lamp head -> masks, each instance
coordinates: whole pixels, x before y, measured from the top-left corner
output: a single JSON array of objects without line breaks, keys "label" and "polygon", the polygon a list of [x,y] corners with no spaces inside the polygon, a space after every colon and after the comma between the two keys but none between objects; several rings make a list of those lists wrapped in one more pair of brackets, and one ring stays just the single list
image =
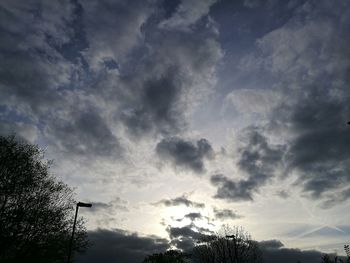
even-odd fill
[{"label": "lamp head", "polygon": [[78,202],[77,205],[79,207],[89,207],[89,208],[93,206],[91,205],[93,204],[89,203]]}]

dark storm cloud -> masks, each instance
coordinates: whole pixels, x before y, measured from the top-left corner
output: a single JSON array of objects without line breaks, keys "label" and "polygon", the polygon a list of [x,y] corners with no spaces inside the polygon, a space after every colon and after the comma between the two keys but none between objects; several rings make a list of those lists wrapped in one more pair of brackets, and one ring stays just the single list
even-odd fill
[{"label": "dark storm cloud", "polygon": [[38,136],[38,131],[37,127],[31,124],[20,122],[14,122],[1,119],[1,115],[0,117],[0,135],[3,136],[13,135],[14,134],[17,138],[21,140],[25,140],[29,142],[34,143]]},{"label": "dark storm cloud", "polygon": [[112,213],[116,211],[114,210],[124,211],[128,211],[127,204],[127,202],[118,197],[115,198],[109,202],[90,202],[94,205],[89,209],[85,211],[89,212],[93,212],[93,213],[97,212],[101,213],[102,212]]},{"label": "dark storm cloud", "polygon": [[55,140],[61,143],[57,146],[63,151],[70,154],[93,155],[108,157],[115,157],[121,156],[122,150],[117,138],[115,137],[106,123],[96,110],[92,110],[85,112],[79,112],[73,115],[69,116],[69,119],[56,119],[47,131],[48,136],[53,136]]},{"label": "dark storm cloud", "polygon": [[283,146],[279,145],[269,145],[266,137],[262,135],[258,129],[253,127],[245,128],[245,145],[239,149],[240,159],[239,157],[238,165],[242,171],[246,173],[247,178],[236,181],[228,177],[221,174],[213,175],[211,178],[211,183],[218,187],[215,198],[226,199],[231,201],[238,200],[253,200],[253,194],[259,191],[260,187],[265,185],[267,181],[275,175],[276,168],[280,165],[285,151]]},{"label": "dark storm cloud", "polygon": [[195,245],[195,241],[190,238],[185,237],[181,237],[176,239],[175,239],[171,241],[171,245],[175,246],[176,248],[186,252],[191,251],[191,250]]},{"label": "dark storm cloud", "polygon": [[[88,90],[96,97],[102,99],[113,113],[115,121],[122,122],[128,133],[136,138],[156,133],[170,134],[174,135],[186,127],[187,122],[185,113],[192,108],[204,93],[213,86],[215,79],[214,71],[216,64],[222,56],[220,47],[216,40],[216,37],[207,26],[202,25],[198,27],[200,35],[170,29],[164,30],[157,25],[165,19],[163,16],[165,12],[161,4],[156,1],[120,1],[102,0],[104,1],[82,1],[82,14],[89,48],[82,52],[92,72],[88,72],[93,87]],[[108,62],[113,62],[113,67],[107,66]],[[188,10],[192,10],[192,6],[187,6]],[[202,12],[201,16],[207,14]],[[195,23],[197,18],[191,22]]]},{"label": "dark storm cloud", "polygon": [[265,250],[274,249],[278,249],[284,247],[283,243],[281,241],[277,240],[266,240],[264,241],[260,241],[259,244],[260,247]]},{"label": "dark storm cloud", "polygon": [[288,191],[282,190],[280,191],[279,191],[275,194],[278,196],[284,199],[287,199],[290,195]]},{"label": "dark storm cloud", "polygon": [[156,151],[160,158],[171,161],[175,166],[186,168],[191,170],[197,173],[203,173],[205,170],[204,163],[204,159],[209,159],[213,158],[214,154],[213,150],[211,146],[207,140],[203,139],[198,140],[195,144],[189,141],[186,141],[180,138],[174,137],[170,138],[164,139],[157,144]]},{"label": "dark storm cloud", "polygon": [[173,219],[177,221],[178,222],[180,222],[184,220],[184,219],[188,219],[192,221],[192,222],[198,220],[205,219],[209,220],[209,218],[205,216],[204,217],[201,213],[197,212],[192,212],[190,213],[189,213],[185,215],[181,218],[176,219],[172,218]]},{"label": "dark storm cloud", "polygon": [[246,141],[245,145],[239,149],[240,157],[238,165],[243,171],[247,172],[249,176],[255,180],[260,182],[264,182],[267,178],[271,177],[277,164],[279,164],[282,159],[284,151],[284,147],[281,145],[275,145],[269,144],[267,139],[256,127],[250,127],[242,132],[245,133],[244,137]]},{"label": "dark storm cloud", "polygon": [[[140,262],[148,255],[163,252],[168,249],[172,245],[185,251],[190,251],[196,245],[196,241],[210,236],[193,230],[190,225],[182,227],[168,227],[167,230],[171,239],[170,243],[168,240],[154,236],[140,236],[136,233],[131,233],[120,229],[110,230],[99,229],[88,233],[90,240],[92,244],[85,254],[75,256],[78,263],[85,263],[101,261],[106,263],[119,262]],[[323,253],[313,250],[302,251],[298,249],[284,248],[283,244],[278,240],[269,240],[258,242],[262,251],[262,255],[265,262],[278,263],[283,262],[290,263],[301,262],[316,263],[320,262]]]},{"label": "dark storm cloud", "polygon": [[[48,61],[48,58],[43,58],[42,55],[31,54],[24,50],[22,55],[17,53],[15,57],[9,52],[4,53],[1,57],[2,59],[2,65],[7,65],[0,68],[1,88],[1,94],[2,96],[1,103],[13,106],[16,102],[21,106],[16,109],[24,113],[41,113],[47,110],[51,106],[57,106],[64,101],[64,92],[58,90],[59,86],[68,82],[69,74],[66,70],[71,66],[66,64],[57,57],[51,58],[52,62]],[[12,98],[8,100],[4,100],[4,98]],[[53,72],[57,71],[57,75]]]},{"label": "dark storm cloud", "polygon": [[[344,37],[350,25],[349,12],[349,3],[345,1],[336,1],[330,5],[328,1],[308,1],[300,10],[300,16],[296,16],[284,26],[261,39],[259,43],[265,56],[265,60],[275,77],[283,72],[280,78],[281,86],[285,86],[284,93],[289,99],[285,101],[272,112],[269,130],[277,134],[282,131],[290,135],[286,141],[288,151],[285,156],[286,164],[289,173],[298,174],[299,178],[296,183],[311,198],[324,201],[323,207],[330,207],[346,200],[350,197],[346,191],[350,183],[350,135],[348,123],[350,114],[348,85],[349,81],[350,56],[349,39]],[[290,53],[291,47],[300,44],[299,48]],[[308,16],[307,20],[301,19]]]},{"label": "dark storm cloud", "polygon": [[255,8],[258,7],[263,4],[264,1],[262,0],[244,0],[244,6],[251,8]]},{"label": "dark storm cloud", "polygon": [[16,108],[17,111],[28,114],[33,113],[37,114],[47,110],[50,106],[63,104],[65,92],[59,88],[68,83],[75,70],[73,65],[63,59],[56,48],[68,42],[70,38],[70,32],[67,26],[71,19],[73,7],[69,1],[52,1],[48,2],[26,1],[2,1],[0,5],[0,33],[1,37],[0,52],[1,63],[0,72],[0,103]]},{"label": "dark storm cloud", "polygon": [[213,198],[224,199],[231,201],[242,201],[253,200],[252,196],[252,192],[256,191],[259,186],[257,181],[251,180],[241,180],[236,182],[221,174],[218,174],[211,176],[211,182],[213,185],[218,187],[217,192]]},{"label": "dark storm cloud", "polygon": [[168,230],[170,238],[185,237],[189,237],[195,240],[199,240],[202,236],[203,238],[203,234],[193,230],[191,226],[185,226],[183,227],[170,227]]},{"label": "dark storm cloud", "polygon": [[199,219],[201,219],[204,217],[200,214],[202,213],[196,212],[191,212],[193,213],[189,213],[184,216],[184,218],[188,218],[192,221]]},{"label": "dark storm cloud", "polygon": [[[80,97],[84,97],[83,92],[76,92],[75,86],[82,70],[79,63],[75,64],[66,58],[70,51],[65,50],[74,47],[75,36],[74,27],[70,27],[76,19],[76,2],[66,1],[39,2],[35,1],[5,1],[0,8],[1,16],[1,25],[0,29],[2,37],[0,52],[2,63],[0,70],[0,92],[1,96],[0,103],[7,105],[10,110],[17,113],[20,119],[25,119],[29,125],[37,126],[37,136],[46,135],[45,141],[56,146],[65,153],[76,154],[87,156],[120,156],[121,148],[118,140],[112,133],[108,124],[101,116],[101,112],[87,109]],[[12,125],[17,133],[21,133],[23,125]],[[8,114],[7,119],[14,121],[13,114]],[[73,53],[79,53],[76,49]]]},{"label": "dark storm cloud", "polygon": [[291,127],[298,135],[290,144],[290,149],[287,156],[289,163],[289,168],[298,170],[300,174],[299,182],[303,185],[304,191],[310,193],[313,198],[318,198],[329,191],[343,186],[347,186],[350,182],[350,171],[349,167],[350,161],[350,135],[349,128],[346,124],[350,115],[350,110],[346,98],[332,98],[328,91],[324,91],[324,87],[321,86],[317,88],[312,88],[306,96],[300,99],[297,107],[293,109],[289,120]]},{"label": "dark storm cloud", "polygon": [[[181,228],[174,228],[170,227],[167,229],[171,238],[171,242],[165,239],[154,236],[140,236],[136,233],[131,233],[120,229],[110,230],[99,229],[88,233],[90,240],[92,244],[85,254],[75,256],[78,263],[86,263],[100,261],[108,263],[111,262],[140,262],[148,255],[163,252],[168,249],[172,245],[185,251],[189,251],[195,246],[198,239],[204,239],[209,236],[192,230],[190,226],[185,226]],[[283,262],[290,263],[301,262],[316,263],[320,262],[323,253],[315,250],[308,250],[304,251],[297,249],[287,248],[278,240],[259,241],[259,245],[262,251],[262,255],[265,262],[278,263]]]},{"label": "dark storm cloud", "polygon": [[81,263],[98,262],[104,262],[108,263],[117,262],[126,262],[135,263],[141,262],[147,255],[162,252],[169,248],[168,240],[153,236],[148,236],[144,237],[140,236],[136,233],[131,233],[120,229],[110,230],[97,229],[99,230],[89,232],[88,236],[93,245],[87,250],[86,254],[77,257],[77,262]]},{"label": "dark storm cloud", "polygon": [[350,188],[345,188],[347,189],[342,190],[335,195],[328,196],[324,202],[323,201],[322,207],[325,208],[330,208],[337,204],[342,203],[350,199]]},{"label": "dark storm cloud", "polygon": [[[245,130],[241,132],[250,134],[247,144],[239,149],[240,159],[238,163],[240,170],[246,173],[247,179],[235,180],[229,175],[214,175],[211,181],[219,188],[216,197],[232,200],[252,200],[255,192],[279,171],[288,176],[297,175],[298,179],[294,185],[301,188],[305,196],[322,201],[325,208],[348,200],[349,196],[347,190],[350,184],[350,135],[348,123],[350,114],[348,85],[349,81],[350,55],[349,38],[344,38],[350,24],[348,2],[339,0],[331,4],[327,1],[310,1],[303,2],[292,12],[289,20],[256,41],[257,49],[250,59],[241,61],[243,71],[247,69],[246,76],[258,76],[262,74],[272,80],[277,92],[282,92],[282,98],[267,116],[269,121],[255,130]],[[244,1],[253,8],[260,1]],[[277,138],[281,145],[272,145],[272,140]]]},{"label": "dark storm cloud", "polygon": [[[118,45],[122,45],[125,40],[123,36],[98,32],[97,35],[103,34],[104,41],[98,45],[105,45],[106,48],[94,50],[92,45],[86,55],[91,57],[90,65],[96,63],[94,70],[96,75],[91,92],[97,97],[101,97],[113,109],[115,120],[121,122],[126,129],[127,134],[137,139],[147,135],[153,135],[160,133],[167,136],[176,134],[187,128],[187,112],[192,110],[202,98],[206,96],[215,84],[215,66],[222,56],[222,52],[214,34],[206,27],[200,26],[197,30],[202,31],[200,35],[169,30],[163,30],[154,24],[154,19],[161,19],[161,11],[157,16],[146,19],[151,6],[145,0],[142,14],[133,14],[137,11],[125,12],[136,16],[123,23],[134,30],[127,34],[127,40],[134,43],[122,48],[130,48],[131,53],[124,59],[118,60],[119,49]],[[118,66],[111,70],[107,69],[103,66],[112,59]],[[113,13],[123,12],[124,8],[133,8],[122,1],[115,6],[123,2],[121,10]],[[101,21],[110,28],[115,28],[108,26],[108,21]],[[122,36],[122,41],[114,41]],[[136,1],[140,6],[142,2]],[[140,15],[142,19],[136,19]],[[134,44],[138,47],[133,49]],[[131,41],[129,35],[134,39]],[[91,34],[92,39],[95,34]]]},{"label": "dark storm cloud", "polygon": [[118,63],[125,58],[134,47],[141,43],[142,37],[141,28],[153,11],[153,3],[156,1],[120,0],[116,1],[112,0],[93,0],[89,1],[81,1],[83,12],[82,16],[85,27],[87,40],[89,43],[89,48],[83,51],[84,56],[89,63],[90,68],[97,71],[104,67],[106,61],[114,60]]},{"label": "dark storm cloud", "polygon": [[214,37],[210,34],[205,33],[204,36],[199,37],[185,32],[177,33],[165,31],[161,31],[154,35],[154,29],[145,26],[145,30],[149,36],[150,46],[151,50],[146,49],[141,62],[138,57],[130,59],[139,65],[136,69],[135,76],[129,76],[122,78],[123,84],[132,88],[126,96],[121,107],[120,117],[127,128],[129,133],[138,137],[156,132],[167,136],[176,134],[180,131],[186,128],[187,124],[186,112],[192,110],[195,105],[199,102],[200,97],[205,96],[213,86],[215,81],[214,69],[221,56],[221,51],[219,46]]},{"label": "dark storm cloud", "polygon": [[220,220],[231,219],[237,219],[242,218],[242,216],[229,209],[218,209],[214,208],[214,212],[215,218]]},{"label": "dark storm cloud", "polygon": [[164,205],[168,207],[171,206],[178,206],[183,205],[188,207],[203,208],[205,207],[205,204],[203,203],[196,202],[189,200],[186,196],[182,195],[184,196],[177,197],[173,199],[165,199],[158,201],[160,202],[155,203],[155,205]]},{"label": "dark storm cloud", "polygon": [[269,240],[265,241],[258,242],[261,249],[264,262],[275,263],[285,262],[286,263],[304,262],[313,263],[319,263],[324,253],[316,250],[303,250],[291,248],[284,248],[283,243],[278,240]]},{"label": "dark storm cloud", "polygon": [[191,223],[191,224],[181,227],[176,227],[168,226],[167,231],[169,235],[171,241],[170,243],[178,248],[183,250],[188,251],[194,247],[199,240],[202,240],[214,233],[210,231],[210,230],[198,227],[195,224]]},{"label": "dark storm cloud", "polygon": [[134,134],[140,136],[151,131],[153,127],[158,127],[159,132],[167,134],[168,133],[175,133],[184,127],[183,118],[182,114],[176,110],[176,103],[180,96],[180,92],[182,88],[178,80],[176,80],[178,71],[174,66],[161,75],[145,82],[141,93],[139,105],[133,109],[128,111],[124,111],[122,119],[130,131]]},{"label": "dark storm cloud", "polygon": [[[147,1],[104,0],[100,1],[59,1],[45,2],[37,0],[21,1],[3,1],[0,5],[0,31],[1,35],[0,54],[1,61],[0,74],[0,106],[5,105],[22,117],[29,119],[28,124],[38,127],[37,139],[55,146],[60,150],[89,158],[94,155],[104,158],[120,156],[121,151],[120,141],[125,133],[141,139],[145,135],[155,135],[159,133],[172,136],[186,128],[188,112],[202,99],[215,84],[215,72],[216,64],[223,55],[212,27],[202,24],[198,28],[200,35],[194,34],[169,27],[165,29],[159,26],[165,19],[162,5],[153,0]],[[208,1],[195,18],[189,15],[187,25],[192,25],[206,15],[213,1]],[[17,132],[21,132],[21,125],[12,125]],[[6,121],[14,119],[12,115],[7,115]],[[95,109],[91,112],[91,105],[96,105]]]}]

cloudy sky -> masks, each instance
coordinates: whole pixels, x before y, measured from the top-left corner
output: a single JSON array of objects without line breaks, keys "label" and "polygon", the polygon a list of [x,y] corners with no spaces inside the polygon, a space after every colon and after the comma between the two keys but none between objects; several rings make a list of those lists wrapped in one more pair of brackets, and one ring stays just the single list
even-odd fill
[{"label": "cloudy sky", "polygon": [[103,255],[107,263],[118,257],[126,262],[138,262],[146,254],[174,247],[185,249],[191,246],[197,237],[218,230],[223,223],[243,226],[277,258],[284,254],[305,257],[319,257],[318,251],[342,253],[342,246],[350,240],[350,132],[347,123],[350,119],[350,2],[345,0],[126,0],[3,0],[0,4],[0,134],[7,135],[13,133],[45,149],[47,158],[56,160],[52,170],[59,178],[74,188],[78,200],[92,202],[94,208],[81,210],[95,245],[80,262],[92,262]]}]

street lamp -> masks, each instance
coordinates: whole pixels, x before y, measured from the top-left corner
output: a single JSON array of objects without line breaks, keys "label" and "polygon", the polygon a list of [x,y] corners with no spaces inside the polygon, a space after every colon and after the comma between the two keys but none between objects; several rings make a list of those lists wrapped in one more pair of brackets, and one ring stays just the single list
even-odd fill
[{"label": "street lamp", "polygon": [[[226,235],[227,240],[231,238],[232,238],[233,242],[234,253],[235,261],[236,262],[238,263],[239,262],[238,259],[238,253],[236,236],[234,235]],[[229,252],[230,254],[230,250],[229,248],[230,246],[228,245]],[[230,255],[231,257],[231,254]],[[232,262],[232,259],[231,260]]]},{"label": "street lamp", "polygon": [[76,223],[78,212],[79,207],[86,207],[91,208],[93,204],[89,203],[78,202],[76,205],[76,209],[75,216],[74,220],[72,233],[69,246],[68,256],[67,263],[69,263],[70,262],[72,246],[73,242],[75,229],[76,225]]}]

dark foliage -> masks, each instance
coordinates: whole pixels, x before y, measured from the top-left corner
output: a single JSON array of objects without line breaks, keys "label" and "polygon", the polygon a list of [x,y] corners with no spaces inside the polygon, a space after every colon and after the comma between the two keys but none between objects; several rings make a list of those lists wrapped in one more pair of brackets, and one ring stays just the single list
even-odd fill
[{"label": "dark foliage", "polygon": [[170,250],[163,253],[156,253],[148,256],[144,259],[143,263],[184,263],[188,262],[190,256],[189,255],[177,250]]},{"label": "dark foliage", "polygon": [[[65,262],[67,258],[68,246],[73,220],[75,203],[72,197],[72,190],[65,184],[56,180],[49,172],[50,162],[43,160],[43,153],[37,146],[15,140],[14,136],[0,138],[0,262]],[[87,245],[86,232],[82,220],[79,220],[77,226],[73,247],[73,251],[83,252]]]}]

